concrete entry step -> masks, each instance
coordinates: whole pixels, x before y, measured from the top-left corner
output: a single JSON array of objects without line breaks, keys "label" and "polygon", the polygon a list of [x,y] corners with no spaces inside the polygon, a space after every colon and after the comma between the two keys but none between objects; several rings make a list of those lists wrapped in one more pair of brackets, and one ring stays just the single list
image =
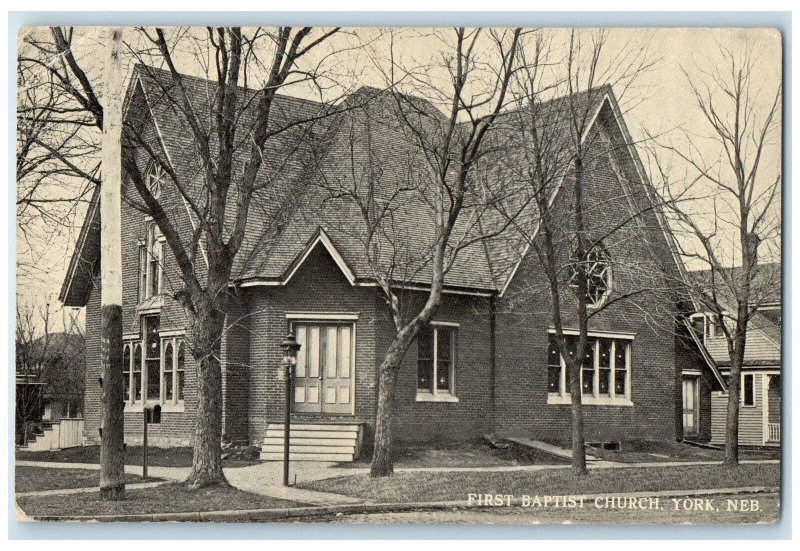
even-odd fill
[{"label": "concrete entry step", "polygon": [[[290,438],[297,438],[301,437],[308,438],[339,439],[353,439],[358,437],[358,431],[320,431],[297,429],[293,427],[290,430]],[[279,430],[273,429],[268,429],[265,434],[265,438],[278,438],[283,439],[284,435],[283,429]]]},{"label": "concrete entry step", "polygon": [[[309,423],[298,421],[292,421],[290,424],[290,430],[301,430],[324,431],[359,431],[362,426],[358,424],[336,423],[329,423],[321,424]],[[284,423],[269,423],[267,429],[270,430],[284,430]]]},{"label": "concrete entry step", "polygon": [[[345,422],[340,423],[311,421],[307,422],[295,421],[290,424],[290,461],[327,461],[348,462],[353,461],[358,457],[363,435],[362,425]],[[269,423],[261,447],[260,459],[267,461],[279,461],[283,459],[283,449],[284,427],[283,423]]]},{"label": "concrete entry step", "polygon": [[[312,446],[296,445],[290,442],[290,453],[294,452],[310,454],[348,454],[352,455],[356,446]],[[283,448],[283,444],[279,445],[262,445],[261,452],[264,453],[280,453],[282,458]]]},{"label": "concrete entry step", "polygon": [[[309,461],[332,462],[348,462],[353,461],[353,454],[317,453],[306,453],[290,452],[290,461]],[[267,461],[283,461],[283,453],[267,452],[260,453],[260,460]]]},{"label": "concrete entry step", "polygon": [[[356,444],[356,437],[348,438],[308,438],[304,436],[297,436],[295,437],[290,437],[290,442],[292,446],[314,446],[337,447],[345,446],[354,447]],[[283,446],[283,436],[279,437],[267,437],[261,442],[265,446],[272,445]]]}]

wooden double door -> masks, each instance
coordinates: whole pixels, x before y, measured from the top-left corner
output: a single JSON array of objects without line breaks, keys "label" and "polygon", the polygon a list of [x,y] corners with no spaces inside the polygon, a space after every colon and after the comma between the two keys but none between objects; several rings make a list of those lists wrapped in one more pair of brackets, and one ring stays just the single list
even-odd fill
[{"label": "wooden double door", "polygon": [[354,414],[354,325],[350,323],[320,322],[295,322],[292,324],[298,343],[302,346],[298,352],[293,391],[293,408],[294,412],[333,414]]}]

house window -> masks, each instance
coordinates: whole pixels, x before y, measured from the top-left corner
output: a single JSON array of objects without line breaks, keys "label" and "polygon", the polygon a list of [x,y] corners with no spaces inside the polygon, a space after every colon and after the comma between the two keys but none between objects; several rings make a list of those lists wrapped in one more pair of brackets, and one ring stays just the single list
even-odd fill
[{"label": "house window", "polygon": [[577,293],[579,285],[578,278],[582,276],[577,267],[583,265],[583,272],[586,278],[586,304],[590,307],[600,307],[605,301],[611,290],[612,280],[612,275],[607,253],[601,245],[596,245],[587,252],[583,260],[578,259],[575,253],[572,263],[572,274],[570,278],[570,285]]},{"label": "house window", "polygon": [[123,369],[126,403],[141,402],[143,388],[145,392],[145,401],[176,405],[184,400],[185,365],[183,337],[160,337],[159,332],[159,316],[143,316],[142,321],[144,338],[140,341],[125,343],[123,351]]},{"label": "house window", "polygon": [[454,376],[456,361],[457,328],[455,326],[432,323],[422,330],[418,336],[417,391],[418,395],[443,396],[454,396]]},{"label": "house window", "polygon": [[184,395],[185,373],[184,346],[182,341],[177,341],[177,350],[178,348],[176,371],[176,380],[175,385],[177,389],[177,397],[178,401],[184,401]]},{"label": "house window", "polygon": [[132,381],[133,393],[133,401],[137,402],[142,400],[142,345],[138,342],[134,344],[133,365],[133,377]]},{"label": "house window", "polygon": [[[587,338],[586,353],[581,371],[581,383],[582,395],[586,403],[630,403],[630,355],[631,339],[626,339],[591,336]],[[569,375],[566,363],[561,356],[555,334],[551,333],[549,337],[547,380],[549,399],[550,403],[559,403],[569,398]],[[576,353],[578,339],[578,335],[565,335],[567,348],[571,358]]]},{"label": "house window", "polygon": [[131,398],[130,391],[131,393],[131,375],[132,361],[131,346],[130,344],[126,344],[123,349],[123,382],[124,392],[123,390],[124,401],[129,402]]},{"label": "house window", "polygon": [[161,378],[160,374],[161,370],[161,344],[159,336],[160,319],[159,316],[142,316],[142,326],[144,338],[144,343],[146,374],[146,401],[159,401],[161,398]]},{"label": "house window", "polygon": [[155,222],[148,222],[146,236],[144,243],[139,246],[139,298],[140,302],[152,296],[160,294],[163,277],[163,265],[162,261],[163,245],[164,238],[160,234]]},{"label": "house window", "polygon": [[164,400],[171,403],[174,399],[174,344],[170,341],[166,341],[164,348],[164,357],[162,375],[162,387],[164,390]]},{"label": "house window", "polygon": [[755,406],[755,387],[754,382],[755,374],[743,374],[742,379],[742,390],[741,395],[742,405],[750,407]]}]

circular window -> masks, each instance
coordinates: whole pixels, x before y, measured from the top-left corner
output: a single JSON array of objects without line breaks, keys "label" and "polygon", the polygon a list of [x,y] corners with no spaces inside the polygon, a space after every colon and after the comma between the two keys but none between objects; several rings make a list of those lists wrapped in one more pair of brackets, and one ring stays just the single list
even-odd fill
[{"label": "circular window", "polygon": [[[579,278],[582,272],[586,279],[586,302],[588,307],[598,307],[602,305],[611,290],[612,278],[607,252],[601,245],[596,245],[586,253],[583,259],[578,258],[577,251],[573,255],[571,270],[570,285],[577,294],[579,287]],[[582,266],[583,270],[578,269]]]},{"label": "circular window", "polygon": [[155,199],[159,199],[161,194],[162,188],[166,181],[167,175],[159,163],[154,162],[148,170],[146,177],[146,182],[149,190]]}]

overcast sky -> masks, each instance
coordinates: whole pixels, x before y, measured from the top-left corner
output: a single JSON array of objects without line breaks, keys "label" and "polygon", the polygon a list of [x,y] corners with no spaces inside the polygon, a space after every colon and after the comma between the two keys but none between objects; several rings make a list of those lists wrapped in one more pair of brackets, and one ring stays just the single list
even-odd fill
[{"label": "overcast sky", "polygon": [[[721,43],[735,52],[749,45],[758,56],[759,60],[754,70],[753,81],[762,92],[757,100],[768,103],[781,83],[782,48],[780,35],[775,31],[764,29],[695,29],[611,29],[608,34],[607,53],[611,65],[638,55],[641,49],[646,49],[653,66],[637,77],[634,87],[627,91],[623,100],[626,121],[635,140],[642,139],[647,131],[666,140],[680,141],[686,132],[700,136],[708,134],[689,89],[683,70],[695,81],[701,77],[698,67],[709,71],[719,62],[718,47]],[[18,280],[17,295],[22,302],[42,302],[48,299],[55,301],[66,270],[82,218],[82,212],[74,228],[48,244],[41,263],[48,268],[46,275],[36,280]],[[441,58],[442,44],[435,34],[425,30],[405,30],[392,37],[405,63],[425,64],[437,61]],[[351,73],[349,87],[364,84],[381,87],[386,81],[369,56],[355,50],[342,59],[337,68],[338,73]],[[77,50],[91,78],[99,79],[102,74],[100,62],[103,58],[104,29],[84,29]],[[372,56],[385,59],[389,51],[390,35],[386,30],[365,29],[357,32],[359,40],[370,43]],[[552,39],[554,59],[564,55],[569,34],[568,29],[548,31]],[[764,159],[765,173],[774,174],[780,169],[780,143],[775,141]],[[197,74],[201,71],[190,51],[178,56],[181,70]],[[346,35],[331,47],[356,44],[355,37]],[[136,36],[130,29],[124,37],[129,41]],[[296,89],[295,94],[306,95],[309,91]],[[19,251],[24,249],[24,244],[18,242]]]}]

